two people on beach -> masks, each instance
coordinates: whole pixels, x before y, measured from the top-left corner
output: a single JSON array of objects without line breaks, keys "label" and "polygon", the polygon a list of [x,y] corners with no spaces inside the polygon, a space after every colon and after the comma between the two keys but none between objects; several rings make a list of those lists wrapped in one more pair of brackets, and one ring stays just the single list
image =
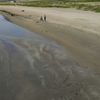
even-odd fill
[{"label": "two people on beach", "polygon": [[46,22],[47,20],[47,19],[46,15],[42,16],[40,18],[41,23],[42,22]]}]

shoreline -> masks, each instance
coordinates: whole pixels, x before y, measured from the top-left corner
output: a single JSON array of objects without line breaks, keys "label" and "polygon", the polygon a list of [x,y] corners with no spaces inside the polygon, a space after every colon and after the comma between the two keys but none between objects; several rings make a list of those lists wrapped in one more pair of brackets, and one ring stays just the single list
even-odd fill
[{"label": "shoreline", "polygon": [[[2,12],[1,14],[5,16],[9,21],[5,20],[1,15],[0,28],[0,48],[1,54],[0,52],[1,74],[1,93],[0,98],[4,100],[33,100],[67,100],[65,99],[72,100],[100,100],[100,44],[100,33],[94,33],[92,30],[99,25],[99,18],[94,13],[92,17],[90,13],[89,14],[84,12],[85,15],[80,11],[64,9],[58,9],[60,10],[55,9],[49,10],[51,9],[44,9],[34,8],[34,9],[16,7],[12,9],[12,8],[3,8],[11,13],[6,13]],[[94,21],[98,21],[89,26],[91,31],[82,30],[80,29],[71,27],[69,24],[73,23],[73,25],[88,25]],[[39,22],[40,15],[44,16],[42,15],[47,14],[47,22]],[[24,8],[26,12],[21,12]],[[90,17],[91,18],[87,18],[87,16]],[[94,16],[96,17],[96,19],[93,17]],[[41,15],[41,11],[43,11],[42,13]],[[93,21],[90,19],[94,19]],[[33,33],[29,31],[35,32]]]},{"label": "shoreline", "polygon": [[[16,16],[12,16],[8,14],[4,14],[11,22],[16,24],[31,31],[41,35],[55,41],[59,44],[63,46],[75,59],[81,65],[95,67],[96,71],[98,69],[98,65],[100,65],[99,60],[100,56],[99,55],[99,47],[100,49],[99,42],[99,36],[100,38],[99,29],[99,21],[98,23],[99,18],[99,14],[98,14],[91,12],[87,12],[71,9],[53,9],[35,8],[34,9],[27,7],[11,7],[3,8],[1,6],[0,10],[4,10],[9,11],[13,13],[16,11]],[[37,23],[37,22],[42,14],[47,14],[47,22],[45,23]],[[90,23],[94,23],[95,21],[95,24],[90,25]],[[24,8],[25,12],[21,12]],[[84,30],[84,27],[86,27],[86,30]],[[71,15],[69,15],[65,14],[67,13]],[[84,13],[85,15],[80,15]],[[93,17],[96,16],[98,17],[96,18]],[[60,15],[59,12],[62,12]],[[94,32],[95,30],[96,28],[96,32]],[[77,25],[74,27],[72,26]],[[92,20],[93,18],[95,19],[93,20]],[[79,28],[76,27],[80,26],[79,27]],[[72,15],[71,17],[69,16]],[[94,15],[92,16],[90,15]],[[65,21],[65,25],[64,23]],[[76,15],[73,15],[74,14]],[[80,16],[77,16],[78,15]],[[89,17],[91,18],[88,18]],[[80,28],[81,27],[83,28]],[[87,30],[88,29],[90,30]]]},{"label": "shoreline", "polygon": [[[11,98],[14,100],[45,100],[43,99],[52,100],[63,100],[67,99],[76,100],[100,100],[100,61],[100,43],[99,22],[99,18],[98,14],[86,12],[80,11],[69,9],[44,9],[40,8],[14,7],[13,10],[11,6],[7,8],[0,8],[0,10],[6,10],[0,14],[4,15],[9,21],[9,22],[1,16],[0,29],[1,43],[0,41],[1,61],[1,84],[1,90],[1,94],[0,98],[4,98],[4,100],[8,99],[11,100]],[[41,15],[43,16],[45,13],[47,17],[47,22],[39,21]],[[82,28],[77,28],[79,25],[84,28],[85,27],[91,29],[91,31],[80,29]],[[3,39],[2,35],[4,35],[4,41],[1,40]],[[94,32],[95,28],[96,28],[97,33]],[[72,26],[76,24],[76,28]],[[7,11],[10,13],[5,13]],[[6,36],[8,37],[6,41]],[[24,12],[21,10],[25,10]]]}]

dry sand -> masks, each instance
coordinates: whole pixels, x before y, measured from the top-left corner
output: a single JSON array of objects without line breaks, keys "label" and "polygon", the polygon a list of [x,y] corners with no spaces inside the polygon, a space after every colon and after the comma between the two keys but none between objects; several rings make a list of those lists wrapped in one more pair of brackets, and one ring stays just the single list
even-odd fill
[{"label": "dry sand", "polygon": [[[87,11],[84,11],[72,9],[54,8],[40,8],[24,7],[13,7],[13,6],[11,7],[7,6],[9,7],[2,6],[4,7],[0,7],[0,9],[5,9],[3,10],[12,11],[10,12],[15,13],[19,15],[24,15],[24,16],[32,18],[34,20],[38,20],[40,16],[46,14],[48,18],[48,21],[51,23],[66,25],[71,26],[75,28],[82,29],[82,30],[86,30],[94,32],[100,32],[100,28],[99,30],[100,24],[100,14],[98,13],[91,12]],[[25,9],[24,10],[26,11],[22,13],[21,10]]]},{"label": "dry sand", "polygon": [[[11,21],[14,23],[24,27],[36,33],[55,41],[64,47],[68,53],[72,56],[72,57],[77,63],[75,64],[81,67],[75,67],[72,72],[75,77],[73,76],[75,78],[81,83],[82,82],[79,81],[83,81],[82,85],[82,89],[78,91],[80,91],[80,96],[77,96],[78,94],[73,95],[72,91],[77,88],[73,88],[74,86],[67,90],[68,86],[65,90],[59,90],[57,91],[62,91],[58,93],[58,95],[62,95],[60,94],[67,95],[63,93],[65,93],[69,94],[71,96],[72,93],[72,99],[70,96],[69,98],[65,97],[66,98],[60,97],[59,100],[66,100],[64,99],[73,100],[100,100],[100,67],[99,69],[100,63],[100,27],[100,14],[98,13],[91,12],[87,11],[83,11],[72,9],[51,8],[37,8],[27,7],[23,7],[15,6],[17,7],[9,6],[1,6],[0,9],[1,10],[9,11],[10,12],[16,15],[14,16],[10,16],[12,15],[1,13],[3,14]],[[46,23],[42,22],[39,22],[39,19],[41,15],[43,15],[46,14],[47,16],[47,21]],[[55,99],[53,98],[49,100],[58,100],[58,97],[55,97]],[[79,84],[75,84],[74,83],[75,87],[79,85],[80,86]],[[50,96],[52,94],[48,94],[49,97]],[[70,66],[73,66],[73,64],[71,65],[70,63]],[[25,10],[23,13],[22,10]],[[84,68],[84,72],[83,70]],[[77,75],[77,79],[76,77]],[[82,76],[82,80],[81,79]]]}]

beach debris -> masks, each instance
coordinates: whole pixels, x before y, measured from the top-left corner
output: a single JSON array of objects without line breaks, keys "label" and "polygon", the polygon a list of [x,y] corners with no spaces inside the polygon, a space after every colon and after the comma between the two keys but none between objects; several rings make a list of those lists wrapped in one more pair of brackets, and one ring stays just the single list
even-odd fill
[{"label": "beach debris", "polygon": [[14,16],[14,14],[11,14],[11,16]]},{"label": "beach debris", "polygon": [[26,10],[21,10],[23,12]]}]

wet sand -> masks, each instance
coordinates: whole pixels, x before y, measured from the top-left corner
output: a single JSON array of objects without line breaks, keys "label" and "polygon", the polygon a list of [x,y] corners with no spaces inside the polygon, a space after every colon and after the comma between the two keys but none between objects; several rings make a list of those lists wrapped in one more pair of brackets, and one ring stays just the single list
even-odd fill
[{"label": "wet sand", "polygon": [[[45,100],[43,99],[50,100],[67,100],[65,99],[72,100],[99,100],[100,98],[100,60],[99,62],[100,56],[100,52],[99,54],[100,48],[100,31],[99,26],[100,28],[100,22],[99,24],[100,19],[99,14],[91,12],[79,11],[78,11],[74,9],[68,9],[46,8],[42,8],[20,7],[9,7],[5,6],[7,7],[0,7],[0,9],[8,11],[15,14],[15,16],[10,16],[12,15],[1,13],[3,14],[12,22],[28,29],[31,31],[35,32],[35,33],[45,37],[47,40],[52,41],[52,46],[51,43],[47,44],[46,45],[43,41],[37,41],[42,39],[31,37],[32,38],[18,39],[12,38],[11,41],[12,42],[19,47],[21,48],[17,50],[22,50],[22,52],[20,51],[17,59],[14,55],[13,58],[15,57],[15,63],[13,63],[12,67],[15,65],[16,61],[20,61],[20,59],[27,59],[25,60],[21,60],[24,62],[20,62],[19,65],[16,65],[13,70],[13,71],[17,72],[15,74],[11,73],[11,76],[14,75],[16,80],[11,81],[11,85],[14,81],[16,83],[17,77],[18,79],[17,83],[20,84],[21,90],[12,89],[15,93],[12,99],[17,100],[34,100],[32,99],[39,100]],[[38,22],[41,15],[43,15],[46,14],[48,19],[46,23]],[[21,65],[21,71],[19,70],[17,71],[16,67],[20,67]],[[25,54],[27,56],[21,56],[23,58],[20,58],[20,53],[23,55]],[[20,94],[15,95],[17,92],[15,91],[21,91]],[[13,83],[14,87],[19,86],[15,84],[14,84]],[[3,49],[2,44],[0,47],[3,52],[2,47]],[[24,8],[25,12],[21,12]],[[25,82],[25,85],[21,84]],[[10,95],[12,98],[12,93]],[[24,66],[25,64],[25,68],[23,68]],[[5,53],[1,54],[4,55]],[[5,45],[4,42],[3,45]],[[9,88],[11,88],[10,85]],[[17,75],[19,74],[20,76]]]}]

